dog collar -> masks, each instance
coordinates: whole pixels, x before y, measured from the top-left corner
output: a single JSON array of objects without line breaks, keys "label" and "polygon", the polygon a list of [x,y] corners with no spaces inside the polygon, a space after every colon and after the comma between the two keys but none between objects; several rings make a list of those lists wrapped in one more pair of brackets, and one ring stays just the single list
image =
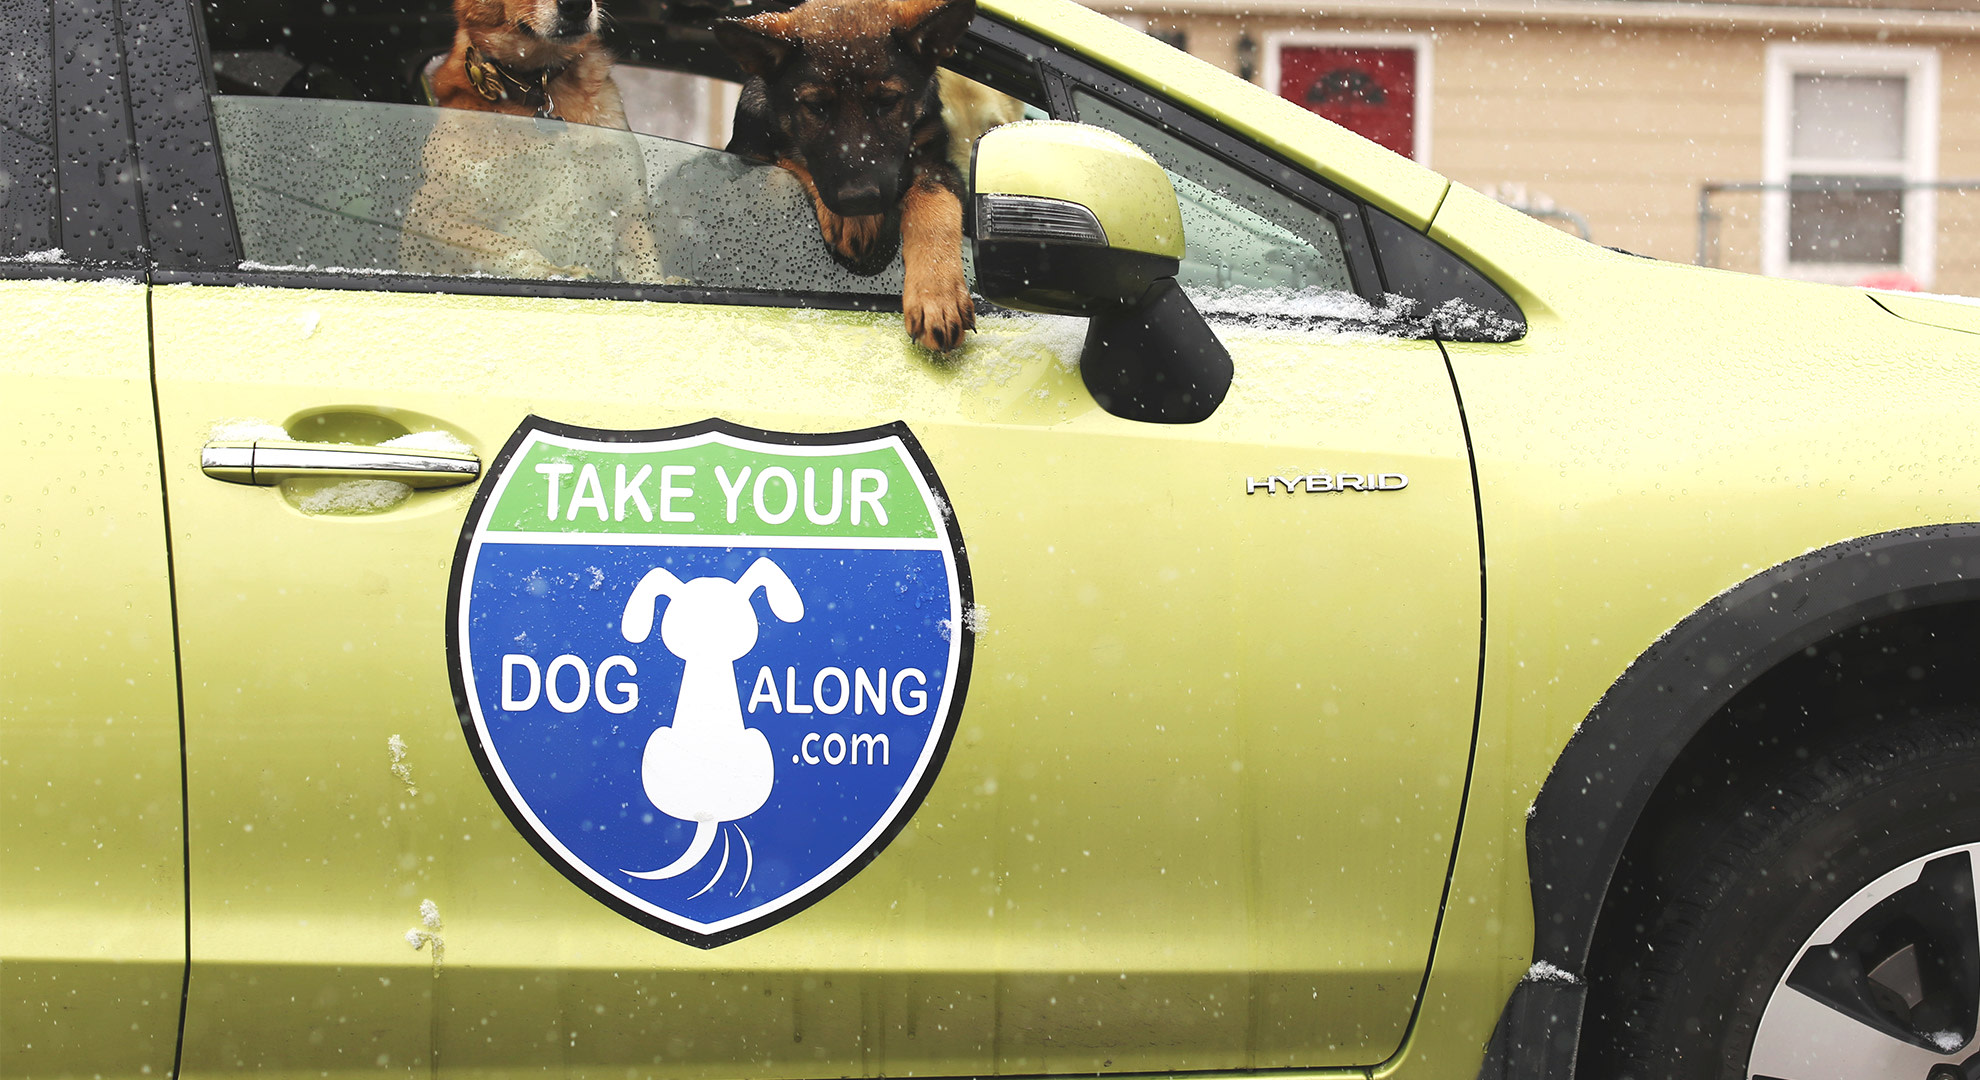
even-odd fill
[{"label": "dog collar", "polygon": [[466,52],[465,65],[468,80],[478,94],[490,102],[515,100],[534,109],[537,118],[556,118],[555,107],[549,87],[550,82],[564,71],[564,65],[544,68],[530,74],[527,78],[519,76],[498,62],[484,56],[477,47],[470,45]]}]

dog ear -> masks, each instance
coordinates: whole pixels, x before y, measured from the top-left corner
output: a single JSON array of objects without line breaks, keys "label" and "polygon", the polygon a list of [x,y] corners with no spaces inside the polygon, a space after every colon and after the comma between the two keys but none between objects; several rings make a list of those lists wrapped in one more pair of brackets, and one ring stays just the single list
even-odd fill
[{"label": "dog ear", "polygon": [[928,63],[933,64],[952,55],[976,13],[975,0],[895,0],[895,37],[910,54]]},{"label": "dog ear", "polygon": [[784,29],[781,24],[766,22],[764,15],[745,19],[723,19],[716,22],[713,29],[718,42],[747,75],[772,80],[795,52],[797,45],[781,36]]},{"label": "dog ear", "polygon": [[643,643],[650,635],[656,613],[658,598],[662,596],[671,598],[682,588],[682,582],[667,569],[656,567],[649,571],[637,584],[624,609],[622,617],[622,637],[633,644]]},{"label": "dog ear", "polygon": [[804,608],[802,600],[786,573],[767,557],[759,557],[736,582],[745,600],[759,587],[763,589],[772,611],[782,622],[798,622],[803,616]]}]

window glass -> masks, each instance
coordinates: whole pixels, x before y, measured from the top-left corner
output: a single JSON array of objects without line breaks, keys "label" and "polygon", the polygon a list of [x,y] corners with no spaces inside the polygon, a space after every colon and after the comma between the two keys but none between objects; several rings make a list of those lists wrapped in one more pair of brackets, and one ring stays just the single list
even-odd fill
[{"label": "window glass", "polygon": [[52,129],[52,85],[49,4],[32,0],[10,0],[0,6],[0,256],[20,257],[51,250],[59,245],[55,228],[55,160]]},{"label": "window glass", "polygon": [[384,103],[222,96],[213,103],[246,261],[262,267],[666,283],[708,287],[880,293],[900,290],[899,265],[872,277],[856,277],[833,263],[822,242],[808,201],[791,173],[697,145],[611,129],[495,114]]},{"label": "window glass", "polygon": [[1905,97],[1906,79],[1899,77],[1800,75],[1794,78],[1792,152],[1795,157],[1869,161],[1898,162],[1904,158]]},{"label": "window glass", "polygon": [[1898,265],[1904,261],[1906,114],[1907,79],[1901,76],[1797,74],[1792,83],[1790,147],[1791,170],[1788,200],[1788,257],[1794,263]]},{"label": "window glass", "polygon": [[859,277],[835,263],[821,239],[810,202],[792,173],[689,142],[564,122],[393,103],[221,94],[212,101],[245,261],[248,267],[660,283],[711,288],[897,295],[904,281],[899,258],[878,274]]},{"label": "window glass", "polygon": [[[615,10],[607,32],[630,131],[432,107],[432,76],[447,56],[454,30],[451,11],[436,0],[408,0],[396,11],[330,15],[331,5],[277,0],[205,0],[215,121],[246,264],[251,267],[657,283],[725,289],[898,296],[904,275],[898,257],[881,273],[859,277],[835,263],[820,234],[810,202],[791,173],[725,153],[741,75],[713,41],[711,8],[671,14],[661,9]],[[951,160],[969,161],[965,142]]]},{"label": "window glass", "polygon": [[1079,120],[1111,130],[1138,144],[1165,168],[1176,190],[1182,211],[1186,252],[1177,280],[1195,297],[1236,290],[1351,291],[1352,283],[1336,224],[1326,215],[1298,204],[1233,165],[1191,146],[1138,114],[1082,90],[1073,95]]},{"label": "window glass", "polygon": [[1888,186],[1878,190],[1875,179],[1859,177],[1797,175],[1789,195],[1789,258],[1797,263],[1898,264],[1903,261],[1904,192],[1896,180],[1884,181]]}]

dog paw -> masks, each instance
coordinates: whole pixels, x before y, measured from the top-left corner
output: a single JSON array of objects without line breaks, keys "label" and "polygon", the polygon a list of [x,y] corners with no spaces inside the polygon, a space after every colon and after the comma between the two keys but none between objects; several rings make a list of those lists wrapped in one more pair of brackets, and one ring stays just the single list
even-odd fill
[{"label": "dog paw", "polygon": [[965,332],[974,328],[974,306],[961,276],[958,272],[952,280],[935,283],[910,283],[903,295],[904,320],[909,336],[923,348],[945,353],[961,344]]}]

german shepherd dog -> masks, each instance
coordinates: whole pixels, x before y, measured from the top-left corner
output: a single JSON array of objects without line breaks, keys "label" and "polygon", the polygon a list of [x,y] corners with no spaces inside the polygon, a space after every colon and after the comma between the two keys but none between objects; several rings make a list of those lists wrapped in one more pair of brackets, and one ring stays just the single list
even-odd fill
[{"label": "german shepherd dog", "polygon": [[621,128],[628,126],[618,90],[609,75],[615,59],[598,38],[603,16],[598,0],[455,0],[456,34],[452,50],[431,78],[435,103],[442,107],[561,119],[575,123]]},{"label": "german shepherd dog", "polygon": [[937,63],[952,54],[975,13],[975,0],[807,0],[795,8],[717,23],[716,37],[749,77],[739,99],[731,152],[780,165],[797,176],[812,202],[821,232],[836,260],[857,274],[878,273],[900,248],[906,273],[902,301],[906,330],[915,342],[937,352],[953,349],[975,322],[961,261],[963,177],[952,160],[938,92]]}]

